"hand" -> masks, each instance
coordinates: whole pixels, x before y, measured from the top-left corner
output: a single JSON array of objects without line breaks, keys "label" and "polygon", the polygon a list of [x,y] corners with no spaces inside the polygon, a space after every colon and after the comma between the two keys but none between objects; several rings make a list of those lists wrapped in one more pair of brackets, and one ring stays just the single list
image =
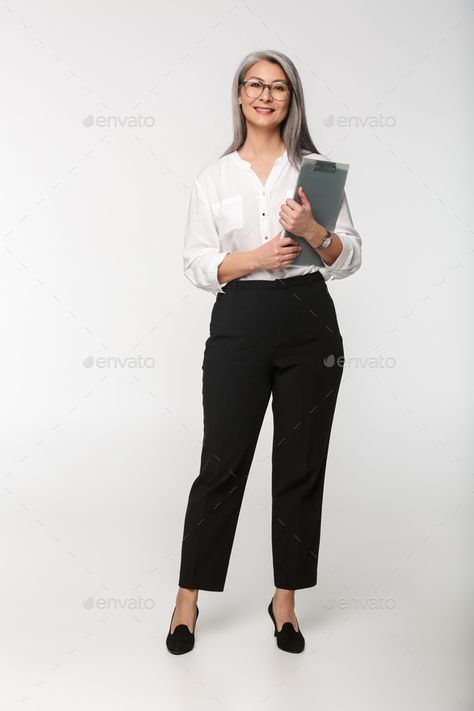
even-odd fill
[{"label": "hand", "polygon": [[326,229],[315,220],[312,213],[311,206],[301,186],[297,189],[301,200],[301,205],[289,197],[281,206],[280,213],[280,222],[285,229],[292,234],[302,237],[311,243],[320,243],[326,233]]},{"label": "hand", "polygon": [[290,237],[281,238],[281,229],[273,238],[258,248],[252,251],[255,258],[255,269],[272,269],[284,267],[292,263],[297,254],[301,251],[301,247],[295,240]]}]

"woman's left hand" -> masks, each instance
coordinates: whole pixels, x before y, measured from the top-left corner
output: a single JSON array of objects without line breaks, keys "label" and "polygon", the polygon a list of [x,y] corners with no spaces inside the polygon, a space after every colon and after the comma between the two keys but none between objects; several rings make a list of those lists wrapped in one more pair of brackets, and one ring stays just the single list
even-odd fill
[{"label": "woman's left hand", "polygon": [[308,240],[313,239],[315,235],[320,233],[324,235],[326,231],[314,218],[312,213],[311,206],[301,186],[297,189],[301,200],[301,205],[289,197],[281,206],[279,216],[281,225],[290,233]]}]

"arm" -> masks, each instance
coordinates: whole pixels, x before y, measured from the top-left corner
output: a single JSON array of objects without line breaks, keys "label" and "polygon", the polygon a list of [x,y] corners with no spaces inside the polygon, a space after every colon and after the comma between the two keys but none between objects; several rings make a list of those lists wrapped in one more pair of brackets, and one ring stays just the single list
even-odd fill
[{"label": "arm", "polygon": [[[333,240],[329,247],[318,251],[319,255],[327,266],[321,269],[325,278],[339,279],[347,277],[356,272],[361,267],[362,251],[362,242],[359,234],[353,224],[345,192],[344,192],[340,210],[334,232],[332,232]],[[313,248],[321,243],[325,233],[325,229],[321,231],[320,226],[315,226],[308,241]]]},{"label": "arm", "polygon": [[254,251],[241,251],[239,252],[229,252],[220,265],[218,271],[218,280],[223,283],[226,283],[234,279],[236,279],[246,275],[256,270],[257,266]]},{"label": "arm", "polygon": [[223,291],[222,287],[228,282],[256,270],[258,266],[254,251],[248,251],[232,252],[222,251],[218,233],[214,221],[213,215],[198,177],[194,180],[188,212],[183,258],[184,274],[195,286],[216,294]]},{"label": "arm", "polygon": [[222,291],[222,284],[217,280],[218,267],[229,252],[222,251],[217,229],[204,191],[197,176],[193,183],[188,211],[184,242],[183,259],[184,274],[194,286],[215,294]]}]

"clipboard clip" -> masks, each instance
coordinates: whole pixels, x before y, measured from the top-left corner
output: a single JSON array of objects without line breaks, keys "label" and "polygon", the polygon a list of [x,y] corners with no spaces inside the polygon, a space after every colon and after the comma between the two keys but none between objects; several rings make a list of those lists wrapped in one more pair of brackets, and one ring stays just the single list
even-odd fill
[{"label": "clipboard clip", "polygon": [[322,161],[316,160],[313,167],[313,171],[318,171],[331,173],[335,173],[337,167],[335,162],[326,161]]}]

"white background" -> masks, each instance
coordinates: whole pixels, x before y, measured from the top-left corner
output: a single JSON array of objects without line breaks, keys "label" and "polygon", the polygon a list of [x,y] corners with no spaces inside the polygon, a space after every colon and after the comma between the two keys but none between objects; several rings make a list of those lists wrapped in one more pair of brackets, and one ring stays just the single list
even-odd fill
[{"label": "white background", "polygon": [[[4,709],[150,709],[267,708],[432,711],[470,708],[468,653],[472,570],[467,548],[472,502],[472,436],[467,395],[472,389],[471,311],[473,256],[472,163],[472,10],[468,2],[253,3],[45,2],[10,0],[0,8],[2,249],[0,255],[2,446],[2,692]],[[346,188],[354,222],[363,240],[363,267],[353,278],[329,282],[347,354],[327,465],[318,586],[297,592],[297,615],[306,638],[306,651],[296,658],[277,649],[266,607],[274,590],[270,541],[271,412],[268,408],[247,486],[224,593],[200,592],[195,650],[181,658],[170,655],[164,644],[176,595],[183,521],[189,487],[198,473],[202,431],[201,366],[213,297],[189,284],[182,272],[182,241],[192,178],[203,165],[218,158],[231,141],[230,88],[234,72],[245,53],[266,48],[281,50],[295,62],[303,82],[310,132],[320,152],[351,165]],[[141,113],[153,126],[134,128],[126,123]],[[126,125],[100,127],[112,117]],[[131,367],[139,355],[147,365]]]}]

